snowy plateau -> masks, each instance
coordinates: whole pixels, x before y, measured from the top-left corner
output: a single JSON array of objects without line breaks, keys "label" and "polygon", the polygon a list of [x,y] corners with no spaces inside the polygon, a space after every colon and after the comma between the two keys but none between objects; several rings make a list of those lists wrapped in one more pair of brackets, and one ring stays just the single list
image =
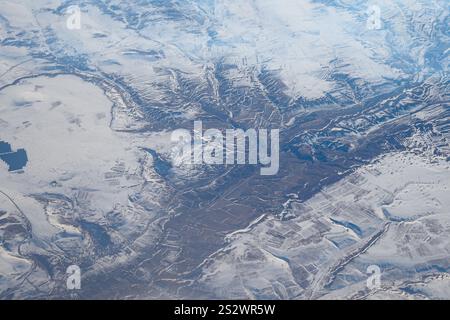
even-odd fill
[{"label": "snowy plateau", "polygon": [[[132,0],[2,0],[0,6],[0,299],[450,299],[450,8],[448,0]],[[280,135],[279,169],[276,175],[260,175],[260,165],[185,165],[174,162],[171,134],[176,129],[192,130],[195,121],[201,121],[204,129],[277,129]],[[67,268],[79,266],[82,288],[73,290],[67,286]],[[380,271],[379,286],[367,285],[373,265]]]}]

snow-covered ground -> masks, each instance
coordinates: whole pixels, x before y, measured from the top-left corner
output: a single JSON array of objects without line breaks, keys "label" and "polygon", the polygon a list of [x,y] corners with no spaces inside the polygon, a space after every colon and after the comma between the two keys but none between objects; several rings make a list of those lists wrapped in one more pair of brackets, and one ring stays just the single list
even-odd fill
[{"label": "snow-covered ground", "polygon": [[[195,286],[199,291],[216,292],[216,298],[358,298],[375,295],[379,298],[389,298],[389,294],[399,292],[407,296],[409,292],[403,287],[412,282],[414,287],[422,287],[423,297],[442,297],[442,290],[435,280],[425,283],[421,282],[429,276],[447,277],[450,253],[450,200],[448,196],[450,188],[450,176],[449,163],[443,159],[431,160],[427,157],[406,152],[386,154],[369,165],[362,167],[344,179],[326,188],[305,203],[291,202],[289,213],[296,217],[286,221],[280,221],[270,216],[249,230],[229,236],[229,245],[212,256],[206,261]],[[365,273],[369,265],[378,265],[382,271],[380,291],[370,289],[365,285],[369,275]]]},{"label": "snow-covered ground", "polygon": [[[120,0],[71,1],[65,0],[3,0],[0,7],[0,144],[2,157],[26,153],[27,161],[22,169],[9,171],[10,165],[0,158],[0,298],[68,297],[65,282],[67,265],[81,264],[83,272],[83,288],[79,297],[126,298],[197,297],[244,298],[432,298],[449,297],[444,285],[448,282],[449,133],[448,28],[449,10],[447,0],[347,1],[273,0],[124,1]],[[175,129],[192,129],[193,121],[200,120],[209,128],[280,129],[281,147],[279,174],[266,180],[253,174],[253,166],[173,166],[170,133]],[[369,292],[365,286],[367,265],[376,264],[382,269],[382,288]],[[81,28],[67,28],[71,5],[79,5]],[[373,12],[373,5],[380,10],[379,28],[367,28]]]}]

